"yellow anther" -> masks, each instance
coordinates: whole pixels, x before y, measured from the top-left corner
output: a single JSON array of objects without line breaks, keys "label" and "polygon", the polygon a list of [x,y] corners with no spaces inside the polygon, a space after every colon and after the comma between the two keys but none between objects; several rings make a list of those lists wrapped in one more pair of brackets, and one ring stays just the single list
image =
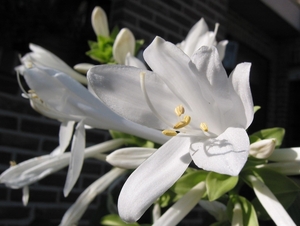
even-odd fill
[{"label": "yellow anther", "polygon": [[191,117],[187,115],[183,117],[185,118],[183,120],[186,124],[187,125],[190,123],[191,119]]},{"label": "yellow anther", "polygon": [[16,165],[18,164],[14,161],[10,161],[9,163],[11,167]]},{"label": "yellow anther", "polygon": [[208,127],[206,123],[200,123],[200,129],[204,131],[205,132],[209,131],[208,130]]},{"label": "yellow anther", "polygon": [[167,136],[176,136],[177,134],[177,132],[173,130],[163,130],[162,133]]},{"label": "yellow anther", "polygon": [[173,128],[175,129],[179,129],[184,127],[188,124],[184,121],[179,121],[179,122],[175,124]]},{"label": "yellow anther", "polygon": [[183,106],[182,105],[178,105],[175,109],[175,114],[178,116],[182,116],[180,115],[184,114],[185,110]]}]

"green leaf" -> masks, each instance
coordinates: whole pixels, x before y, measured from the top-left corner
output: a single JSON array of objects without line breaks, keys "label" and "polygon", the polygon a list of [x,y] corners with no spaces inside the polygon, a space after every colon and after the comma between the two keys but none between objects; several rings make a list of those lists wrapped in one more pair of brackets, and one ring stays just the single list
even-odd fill
[{"label": "green leaf", "polygon": [[128,145],[142,147],[153,148],[157,148],[158,146],[158,145],[151,141],[128,134],[116,131],[111,130],[109,131],[113,139],[117,139],[121,138],[125,140],[127,146]]},{"label": "green leaf", "polygon": [[261,139],[267,139],[274,138],[276,141],[276,148],[277,148],[282,144],[282,140],[283,140],[285,134],[285,130],[284,128],[276,127],[274,128],[264,129],[254,133],[248,137],[250,137],[250,140],[257,139],[257,137]]},{"label": "green leaf", "polygon": [[137,223],[133,223],[129,224],[122,221],[120,217],[117,215],[113,214],[111,215],[107,215],[102,218],[100,222],[101,225],[106,226],[139,226],[139,224]]},{"label": "green leaf", "polygon": [[233,210],[235,203],[240,203],[241,207],[242,207],[243,217],[243,225],[259,226],[258,221],[255,209],[253,205],[245,198],[241,196],[235,195],[231,195],[227,206],[227,210],[229,218],[232,219],[233,215]]},{"label": "green leaf", "polygon": [[[248,169],[242,172],[240,175],[245,181],[245,182],[249,184],[247,180],[247,175],[253,175],[260,179],[269,188],[279,201],[286,210],[293,203],[300,191],[299,187],[296,183],[286,176],[272,170],[263,168],[255,169],[257,168],[251,168],[253,169]],[[269,220],[271,219],[256,197],[252,202],[256,210],[259,214],[259,219],[264,220]]]},{"label": "green leaf", "polygon": [[214,172],[210,172],[207,177],[206,180],[206,184],[208,197],[210,201],[216,200],[217,199],[234,188],[236,185],[238,181],[238,176],[232,176],[220,174]]},{"label": "green leaf", "polygon": [[115,40],[117,35],[118,35],[119,31],[120,31],[118,27],[119,26],[115,26],[111,32],[110,37],[112,40]]},{"label": "green leaf", "polygon": [[208,173],[207,171],[199,170],[195,171],[191,171],[183,175],[170,189],[175,193],[176,193],[176,196],[174,200],[177,200],[189,191],[193,187],[202,181],[205,181],[206,177],[207,177]]},{"label": "green leaf", "polygon": [[166,191],[161,197],[159,197],[158,201],[159,205],[163,208],[168,206],[172,203],[173,203],[176,196],[176,194],[171,190]]}]

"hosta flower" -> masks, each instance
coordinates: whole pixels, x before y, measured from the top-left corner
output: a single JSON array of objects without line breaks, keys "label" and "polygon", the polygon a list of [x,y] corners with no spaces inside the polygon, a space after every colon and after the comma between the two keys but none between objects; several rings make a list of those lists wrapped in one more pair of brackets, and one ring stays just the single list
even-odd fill
[{"label": "hosta flower", "polygon": [[[23,64],[27,64],[28,62],[36,67],[46,67],[51,68],[69,75],[71,77],[79,82],[83,84],[87,83],[86,77],[80,74],[67,65],[67,64],[55,55],[49,51],[39,46],[34,44],[30,44],[29,47],[30,48],[32,52],[28,53],[24,56],[23,56],[21,60]],[[22,73],[26,69],[24,66],[20,66],[16,69],[21,71],[21,75]]]},{"label": "hosta flower", "polygon": [[137,124],[122,118],[113,112],[108,108],[83,86],[67,75],[61,72],[52,69],[39,67],[32,67],[24,70],[23,73],[26,81],[35,96],[27,95],[34,103],[35,109],[47,116],[50,116],[62,122],[60,136],[60,142],[61,150],[56,153],[61,154],[69,144],[72,135],[74,122],[77,122],[77,124],[73,138],[71,150],[72,154],[70,161],[70,170],[68,174],[64,193],[67,195],[75,183],[79,175],[83,161],[83,150],[85,146],[85,124],[95,128],[115,130],[145,138],[159,143],[163,143],[167,140],[157,131],[149,129]]},{"label": "hosta flower", "polygon": [[192,56],[194,52],[195,52],[202,46],[209,46],[213,45],[217,48],[219,53],[219,57],[222,61],[225,55],[226,45],[227,47],[228,41],[224,40],[218,43],[217,44],[216,37],[216,33],[219,25],[217,24],[214,32],[209,31],[209,29],[204,19],[202,17],[191,29],[188,34],[186,38],[180,43],[178,45],[188,56]]},{"label": "hosta flower", "polygon": [[192,160],[198,167],[223,174],[238,175],[247,159],[249,147],[249,139],[245,130],[253,120],[253,106],[249,83],[250,63],[239,64],[228,78],[222,65],[215,47],[202,47],[190,58],[174,45],[157,37],[144,52],[144,58],[154,72],[132,67],[104,65],[92,68],[88,73],[89,86],[102,101],[114,111],[125,118],[146,126],[160,130],[166,135],[174,136],[133,172],[125,184],[120,194],[119,201],[119,214],[126,221],[136,221],[153,202],[178,180]]}]

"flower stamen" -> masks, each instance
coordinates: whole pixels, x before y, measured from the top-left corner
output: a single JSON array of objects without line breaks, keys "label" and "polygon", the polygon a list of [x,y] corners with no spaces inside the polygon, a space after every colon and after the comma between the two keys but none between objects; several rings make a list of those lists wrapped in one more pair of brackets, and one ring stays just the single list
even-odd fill
[{"label": "flower stamen", "polygon": [[179,129],[185,127],[187,125],[185,121],[180,121],[176,123],[173,127],[175,129]]},{"label": "flower stamen", "polygon": [[178,132],[174,130],[163,130],[162,133],[167,136],[176,136]]},{"label": "flower stamen", "polygon": [[200,122],[200,129],[205,132],[208,132],[208,128],[207,124],[202,122],[201,124]]},{"label": "flower stamen", "polygon": [[182,105],[178,105],[175,109],[175,114],[178,116],[182,116],[180,115],[184,114],[185,110],[183,106]]}]

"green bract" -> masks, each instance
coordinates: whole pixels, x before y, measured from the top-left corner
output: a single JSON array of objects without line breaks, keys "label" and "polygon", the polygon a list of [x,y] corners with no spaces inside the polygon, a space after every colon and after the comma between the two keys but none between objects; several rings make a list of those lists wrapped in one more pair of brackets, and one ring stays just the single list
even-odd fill
[{"label": "green bract", "polygon": [[209,200],[212,201],[217,199],[223,195],[228,192],[235,187],[238,181],[238,176],[232,176],[220,174],[214,172],[210,172],[206,178],[207,192]]}]

